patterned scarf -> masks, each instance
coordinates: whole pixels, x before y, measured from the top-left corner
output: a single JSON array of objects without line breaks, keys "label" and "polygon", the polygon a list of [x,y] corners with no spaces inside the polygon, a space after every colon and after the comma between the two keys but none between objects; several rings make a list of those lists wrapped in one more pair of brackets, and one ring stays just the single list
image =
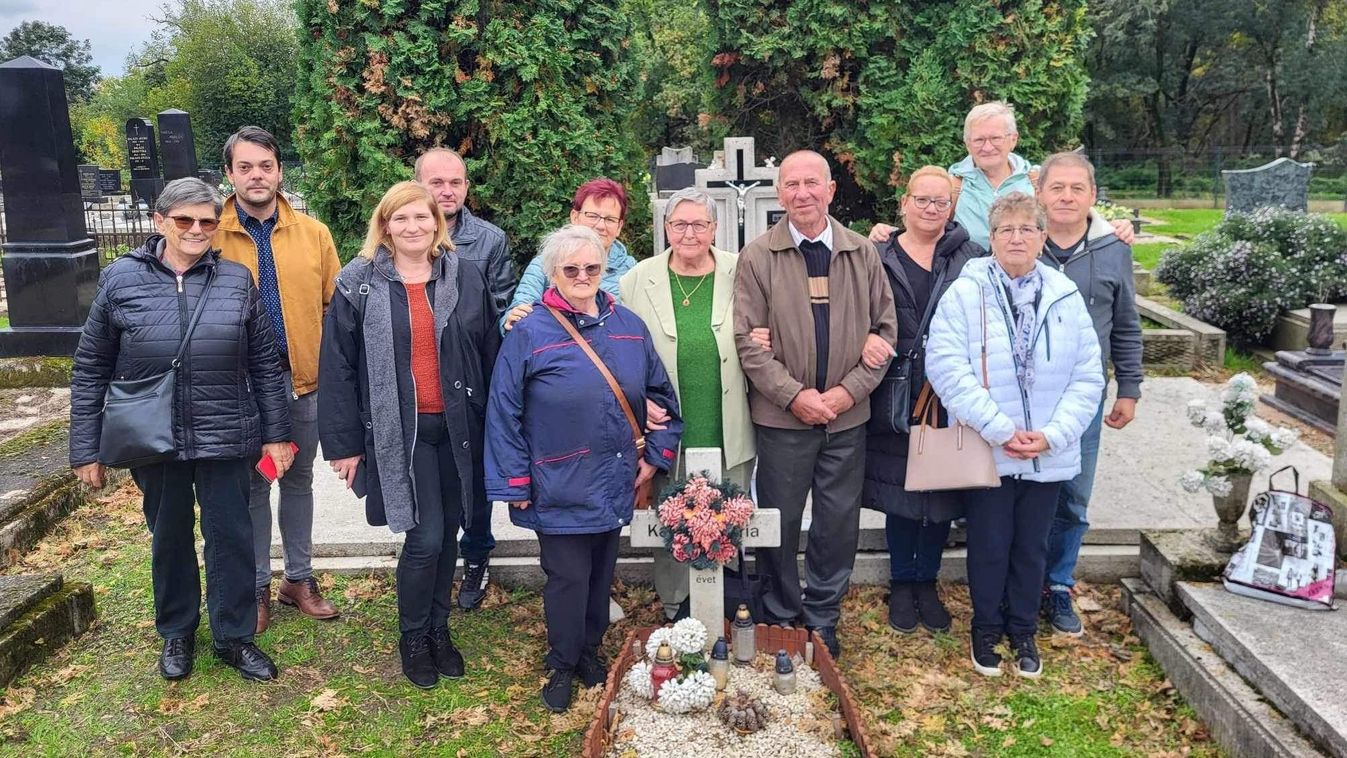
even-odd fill
[{"label": "patterned scarf", "polygon": [[1031,272],[1013,280],[997,261],[994,267],[1004,290],[1010,298],[1015,327],[1011,340],[1017,378],[1024,392],[1031,392],[1034,381],[1032,341],[1036,323],[1035,309],[1041,293],[1043,278],[1037,265]]}]

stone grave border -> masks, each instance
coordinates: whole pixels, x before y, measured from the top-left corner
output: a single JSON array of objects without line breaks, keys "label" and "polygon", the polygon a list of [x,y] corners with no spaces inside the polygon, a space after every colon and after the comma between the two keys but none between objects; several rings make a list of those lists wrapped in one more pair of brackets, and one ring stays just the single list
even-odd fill
[{"label": "stone grave border", "polygon": [[1136,305],[1140,315],[1162,324],[1166,328],[1142,330],[1143,366],[1150,368],[1163,368],[1189,371],[1204,367],[1220,367],[1224,362],[1226,339],[1225,331],[1145,297],[1136,296]]},{"label": "stone grave border", "polygon": [[[821,639],[804,629],[756,624],[755,635],[757,652],[770,654],[783,649],[792,656],[798,654],[808,662],[812,653],[812,667],[817,671],[823,684],[838,698],[842,724],[835,725],[840,729],[842,725],[862,756],[872,756],[860,709],[856,704],[849,687]],[[603,694],[585,735],[582,758],[602,758],[614,737],[620,722],[615,701],[626,673],[637,661],[632,649],[638,642],[642,650],[649,637],[660,626],[649,626],[631,630],[624,640],[619,655],[611,665]],[[727,620],[722,633],[730,640],[730,624]]]}]

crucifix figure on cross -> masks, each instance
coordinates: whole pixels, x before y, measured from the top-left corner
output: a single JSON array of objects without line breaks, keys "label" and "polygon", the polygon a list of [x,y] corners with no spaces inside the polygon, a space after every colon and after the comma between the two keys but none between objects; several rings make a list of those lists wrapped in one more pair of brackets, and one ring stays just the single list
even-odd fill
[{"label": "crucifix figure on cross", "polygon": [[[708,631],[705,647],[708,652],[724,627],[724,583],[723,568],[718,565],[708,569],[697,569],[689,565],[690,616],[702,622]],[[747,526],[742,531],[742,547],[775,547],[780,545],[780,511],[775,509],[755,508]],[[666,550],[656,507],[635,511],[631,524],[631,546]],[[720,448],[688,448],[683,451],[686,465],[685,470],[691,475],[702,471],[711,482],[719,482],[722,476],[722,454]],[[740,571],[747,570],[741,564]]]}]

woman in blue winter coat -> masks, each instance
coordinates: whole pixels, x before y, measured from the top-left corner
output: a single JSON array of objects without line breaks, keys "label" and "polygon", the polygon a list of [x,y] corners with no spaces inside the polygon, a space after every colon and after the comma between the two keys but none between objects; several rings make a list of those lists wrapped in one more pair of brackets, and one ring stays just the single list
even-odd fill
[{"label": "woman in blue winter coat", "polygon": [[[1032,196],[1015,191],[996,200],[989,210],[992,257],[970,260],[939,303],[930,327],[926,365],[928,380],[950,414],[977,432],[992,446],[1001,487],[966,491],[968,575],[973,608],[971,658],[978,673],[999,677],[1001,657],[994,650],[1004,636],[1009,638],[1015,673],[1033,679],[1041,674],[1041,663],[1034,639],[1049,533],[1061,484],[1080,472],[1080,437],[1095,415],[1104,387],[1098,340],[1083,299],[1069,277],[1038,262],[1047,220]],[[987,356],[987,377],[982,376],[983,343]]]},{"label": "woman in blue winter coat", "polygon": [[[569,709],[576,677],[586,688],[604,683],[608,671],[596,652],[609,623],[608,594],[616,564],[620,529],[631,522],[636,490],[658,471],[667,471],[676,457],[682,426],[675,392],[643,321],[601,288],[607,250],[594,230],[573,223],[546,236],[538,259],[551,284],[534,310],[516,323],[499,352],[487,403],[486,494],[491,500],[509,502],[512,523],[536,531],[546,580],[543,595],[549,650],[545,663],[552,672],[541,694],[544,706],[557,713]],[[647,399],[668,410],[669,420],[644,437],[634,430],[645,429]],[[609,373],[621,392],[621,400],[604,373]]]}]

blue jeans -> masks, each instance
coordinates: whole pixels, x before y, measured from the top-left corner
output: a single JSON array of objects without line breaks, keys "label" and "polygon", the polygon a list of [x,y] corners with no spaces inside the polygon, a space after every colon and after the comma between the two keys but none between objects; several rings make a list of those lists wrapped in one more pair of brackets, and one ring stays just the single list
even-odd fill
[{"label": "blue jeans", "polygon": [[1059,496],[1050,534],[1045,585],[1074,586],[1073,574],[1084,537],[1088,529],[1087,508],[1092,493],[1098,457],[1104,406],[1102,401],[1096,415],[1081,437],[1081,471],[1074,479],[1063,483]]},{"label": "blue jeans", "polygon": [[886,536],[890,561],[891,581],[895,583],[923,583],[935,581],[939,572],[944,546],[950,532],[951,521],[933,522],[909,519],[889,514],[886,518]]}]

